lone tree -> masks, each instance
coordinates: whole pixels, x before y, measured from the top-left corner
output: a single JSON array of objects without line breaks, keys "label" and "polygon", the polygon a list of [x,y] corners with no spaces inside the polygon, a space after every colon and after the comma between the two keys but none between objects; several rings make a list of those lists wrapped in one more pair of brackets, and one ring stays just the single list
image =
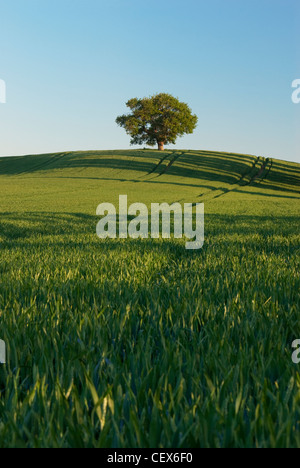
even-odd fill
[{"label": "lone tree", "polygon": [[141,144],[145,143],[151,146],[158,145],[158,150],[163,151],[165,144],[175,143],[177,137],[188,133],[192,133],[196,126],[198,120],[197,116],[192,114],[191,110],[187,104],[180,101],[169,94],[161,93],[148,98],[139,99],[135,98],[131,99],[125,104],[132,110],[131,114],[118,116],[115,122],[120,126],[125,128],[127,134],[131,135],[131,144]]}]

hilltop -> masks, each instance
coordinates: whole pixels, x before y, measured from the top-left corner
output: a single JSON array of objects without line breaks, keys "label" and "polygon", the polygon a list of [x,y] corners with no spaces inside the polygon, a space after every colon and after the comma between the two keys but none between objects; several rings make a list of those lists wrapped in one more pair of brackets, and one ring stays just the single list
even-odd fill
[{"label": "hilltop", "polygon": [[10,209],[65,211],[80,211],[92,214],[97,204],[103,201],[116,202],[118,194],[127,193],[131,200],[148,203],[159,201],[204,202],[209,209],[218,210],[222,203],[236,203],[243,201],[257,201],[257,209],[262,209],[262,200],[265,205],[275,201],[286,202],[291,207],[293,201],[300,198],[300,164],[259,156],[210,151],[178,150],[161,152],[149,150],[115,150],[113,151],[84,151],[0,158],[1,195],[2,199],[1,210],[6,210],[3,198],[9,201]]},{"label": "hilltop", "polygon": [[[7,348],[6,362],[0,372],[0,446],[49,447],[299,447],[299,366],[292,359],[292,343],[300,337],[299,312],[299,165],[259,156],[203,151],[177,151],[126,150],[75,152],[20,157],[0,158],[0,300],[1,336]],[[103,202],[118,204],[119,195],[128,195],[128,202],[204,202],[205,240],[202,249],[187,251],[184,239],[99,239],[96,234],[96,207]]]}]

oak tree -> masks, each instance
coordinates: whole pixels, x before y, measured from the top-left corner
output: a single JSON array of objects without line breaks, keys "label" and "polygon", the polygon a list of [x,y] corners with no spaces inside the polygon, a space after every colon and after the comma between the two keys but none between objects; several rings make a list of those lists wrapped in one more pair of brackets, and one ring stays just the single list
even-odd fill
[{"label": "oak tree", "polygon": [[164,144],[174,144],[177,137],[188,133],[192,133],[196,126],[198,120],[197,116],[192,114],[191,110],[187,104],[179,101],[178,99],[169,94],[164,93],[160,93],[148,98],[139,99],[137,98],[130,99],[126,104],[131,110],[130,114],[118,116],[115,123],[124,128],[131,137],[130,144],[146,144],[151,146],[158,145],[158,150],[164,150]]}]

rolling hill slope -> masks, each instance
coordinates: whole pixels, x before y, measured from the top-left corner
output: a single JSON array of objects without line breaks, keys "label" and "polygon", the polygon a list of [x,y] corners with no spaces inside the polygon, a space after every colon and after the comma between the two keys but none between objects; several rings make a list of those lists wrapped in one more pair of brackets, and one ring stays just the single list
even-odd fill
[{"label": "rolling hill slope", "polygon": [[300,199],[300,165],[279,160],[240,154],[200,151],[165,151],[164,153],[148,150],[98,151],[61,153],[18,157],[0,158],[1,198],[0,210],[5,211],[5,200],[9,200],[10,209],[23,210],[79,211],[92,214],[97,204],[103,201],[117,202],[117,194],[126,193],[132,201],[148,203],[158,201],[174,201],[203,202],[207,204],[208,209],[218,210],[221,202],[239,203],[243,200],[257,200],[259,207],[263,198],[264,203],[273,202],[277,199],[285,200],[291,208],[293,200]]},{"label": "rolling hill slope", "polygon": [[[299,365],[292,360],[292,342],[300,338],[299,223],[299,165],[278,160],[246,155],[200,151],[165,151],[136,150],[75,152],[0,159],[0,339],[5,340],[7,351],[6,363],[0,366],[0,447],[161,447],[165,448],[220,447],[300,447],[300,388]],[[119,194],[128,194],[128,202],[205,202],[205,241],[202,249],[186,251],[184,239],[99,239],[96,235],[96,209],[99,203],[110,202],[118,206]]]}]

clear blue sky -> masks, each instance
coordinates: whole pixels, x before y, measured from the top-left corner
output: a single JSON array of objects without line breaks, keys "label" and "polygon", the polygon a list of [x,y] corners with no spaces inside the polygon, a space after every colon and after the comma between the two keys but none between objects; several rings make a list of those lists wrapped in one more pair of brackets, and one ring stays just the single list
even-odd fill
[{"label": "clear blue sky", "polygon": [[7,88],[7,103],[0,105],[0,156],[74,150],[130,148],[129,136],[115,124],[116,116],[127,112],[126,101],[131,98],[148,96],[160,92],[167,92],[187,103],[200,120],[194,133],[177,140],[176,148],[219,150],[261,155],[300,162],[300,105],[292,102],[292,81],[300,78],[300,0],[0,0],[0,79],[5,80]]}]

